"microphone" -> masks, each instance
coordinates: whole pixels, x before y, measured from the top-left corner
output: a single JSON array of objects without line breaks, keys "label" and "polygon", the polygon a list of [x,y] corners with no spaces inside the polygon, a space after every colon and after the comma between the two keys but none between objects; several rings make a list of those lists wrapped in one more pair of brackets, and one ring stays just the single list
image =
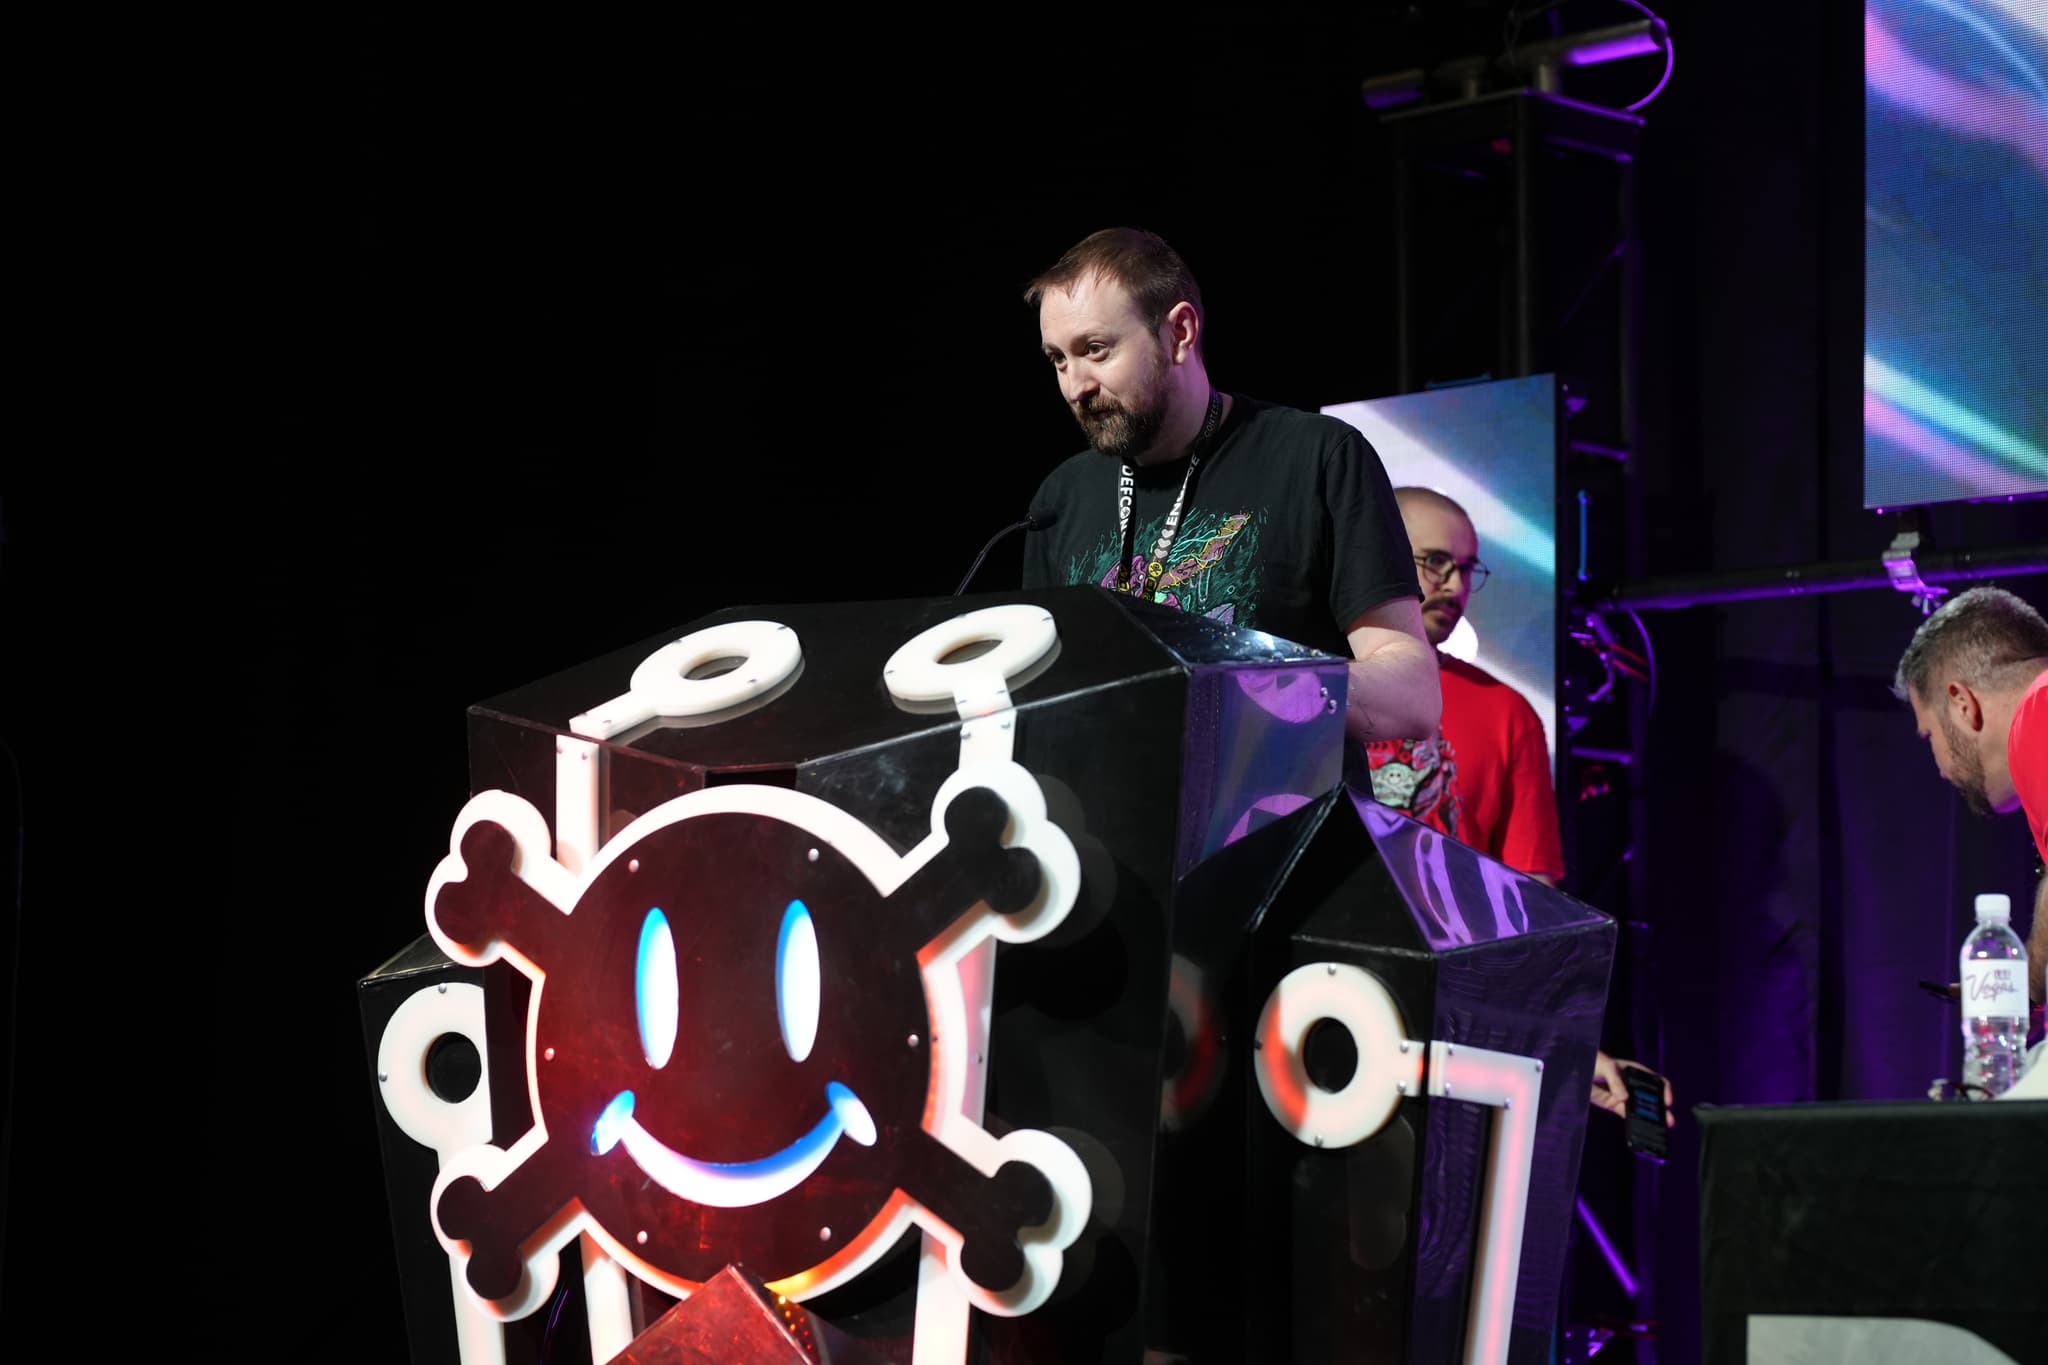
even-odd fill
[{"label": "microphone", "polygon": [[1046,508],[1034,508],[1024,517],[1002,528],[984,545],[953,594],[957,596],[962,594],[992,548],[1005,537],[1019,530],[1032,531],[1044,530],[1055,524],[1059,517],[1055,510]]}]

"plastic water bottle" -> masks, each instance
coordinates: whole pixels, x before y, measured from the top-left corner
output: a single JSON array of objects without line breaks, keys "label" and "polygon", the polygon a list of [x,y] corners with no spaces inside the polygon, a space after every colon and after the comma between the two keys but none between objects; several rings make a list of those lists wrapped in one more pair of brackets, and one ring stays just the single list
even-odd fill
[{"label": "plastic water bottle", "polygon": [[1962,1082],[1981,1089],[1981,1098],[1995,1097],[2012,1086],[2020,1074],[2028,1026],[2027,966],[2024,946],[2010,927],[2010,899],[2004,894],[1983,894],[1975,899],[1977,922],[1964,944],[1959,957],[1964,1048]]}]

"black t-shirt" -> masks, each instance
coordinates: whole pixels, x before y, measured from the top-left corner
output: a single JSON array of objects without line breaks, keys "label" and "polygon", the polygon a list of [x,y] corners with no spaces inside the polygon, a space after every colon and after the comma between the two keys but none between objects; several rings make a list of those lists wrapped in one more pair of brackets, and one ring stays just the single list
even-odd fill
[{"label": "black t-shirt", "polygon": [[[1361,613],[1395,598],[1420,596],[1409,543],[1383,464],[1359,430],[1337,419],[1237,396],[1209,454],[1197,469],[1159,587],[1167,604],[1349,658],[1346,629]],[[1086,584],[1118,589],[1118,486],[1123,464],[1089,448],[1065,460],[1044,480],[1031,506],[1057,512],[1055,525],[1027,536],[1022,574],[1026,588]],[[1124,588],[1138,581],[1189,467],[1184,459],[1135,471],[1131,565]]]}]

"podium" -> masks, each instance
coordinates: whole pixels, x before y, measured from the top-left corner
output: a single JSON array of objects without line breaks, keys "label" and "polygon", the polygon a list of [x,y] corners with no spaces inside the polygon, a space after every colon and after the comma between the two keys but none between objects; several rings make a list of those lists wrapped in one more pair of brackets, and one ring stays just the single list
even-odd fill
[{"label": "podium", "polygon": [[1701,1187],[1703,1359],[1716,1365],[1816,1359],[1991,1361],[2048,1362],[2048,1224],[2048,1100],[1986,1102],[1828,1103],[1696,1108],[1702,1139]]},{"label": "podium", "polygon": [[402,1238],[428,1227],[448,1254],[437,1289],[514,1323],[547,1297],[550,1259],[618,1267],[611,1289],[585,1275],[594,1349],[617,1348],[734,1264],[880,1360],[1537,1360],[1545,1358],[1614,933],[1606,918],[1340,786],[1345,662],[1253,631],[1080,587],[979,597],[735,608],[474,706],[469,720],[472,793],[425,899],[433,941],[482,994],[490,1141],[443,1160],[431,1191],[392,1196]]}]

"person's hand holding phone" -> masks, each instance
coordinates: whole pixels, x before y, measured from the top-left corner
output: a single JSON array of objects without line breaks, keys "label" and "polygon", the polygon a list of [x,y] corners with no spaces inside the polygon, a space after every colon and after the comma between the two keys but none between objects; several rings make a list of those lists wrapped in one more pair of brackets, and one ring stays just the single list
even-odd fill
[{"label": "person's hand holding phone", "polygon": [[[1626,1119],[1628,1112],[1628,1093],[1622,1069],[1632,1068],[1654,1075],[1650,1069],[1628,1059],[1617,1059],[1600,1050],[1596,1055],[1591,1104]],[[1673,1090],[1666,1077],[1663,1081],[1663,1097],[1667,1126],[1675,1126],[1675,1117],[1669,1112],[1673,1102]]]}]

